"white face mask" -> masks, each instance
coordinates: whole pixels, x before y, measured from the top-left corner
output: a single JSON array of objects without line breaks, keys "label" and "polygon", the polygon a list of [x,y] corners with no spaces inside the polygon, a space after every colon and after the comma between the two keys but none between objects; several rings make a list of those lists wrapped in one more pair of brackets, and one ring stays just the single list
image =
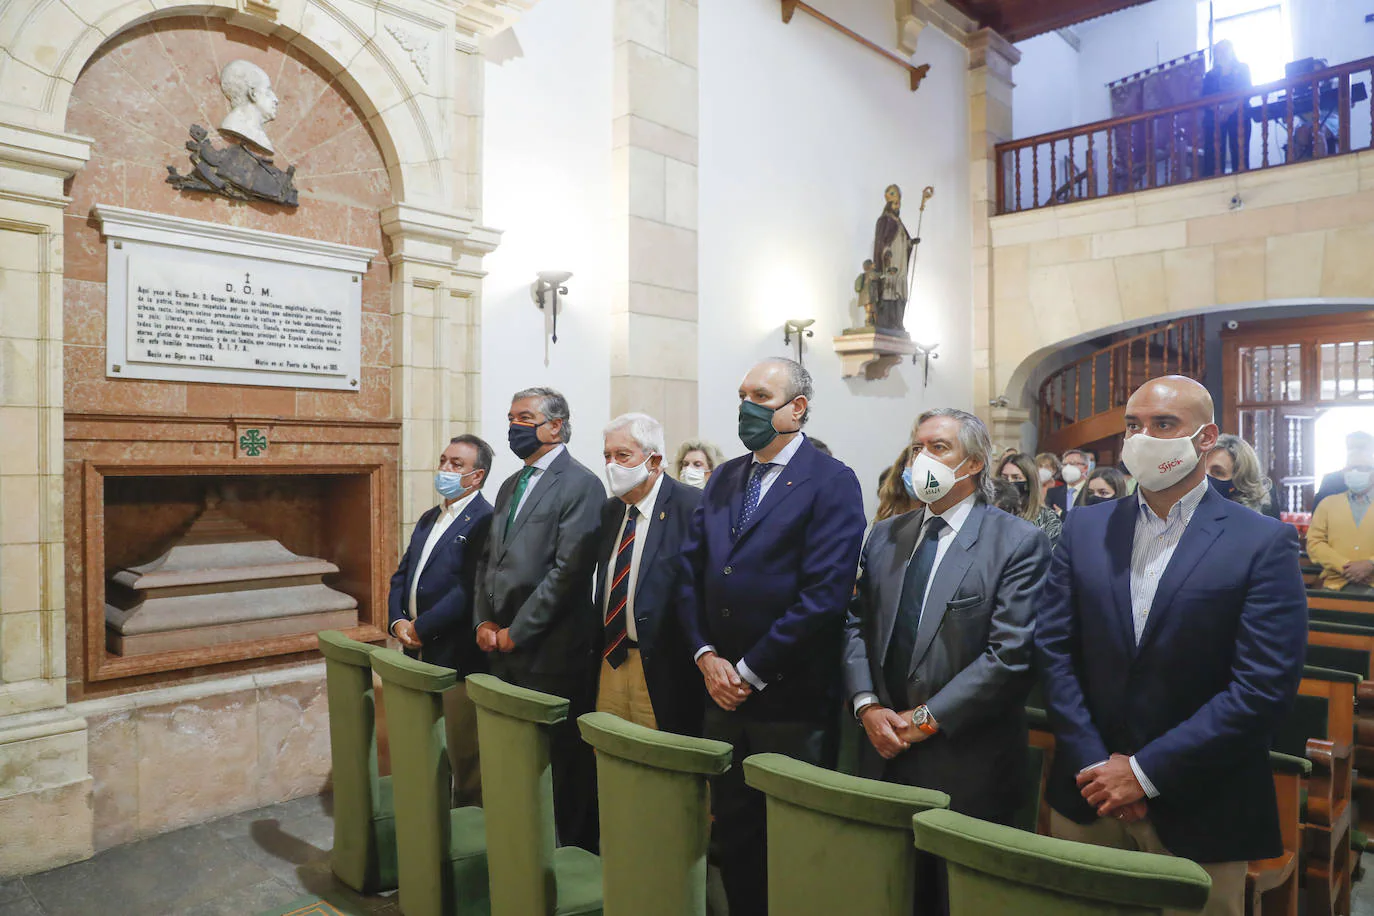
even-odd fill
[{"label": "white face mask", "polygon": [[679,476],[680,483],[696,488],[701,489],[705,487],[707,480],[707,473],[704,469],[694,466],[688,466],[683,468]]},{"label": "white face mask", "polygon": [[1043,467],[1038,468],[1038,477],[1041,484],[1048,484],[1053,480],[1054,474],[1049,468]]},{"label": "white face mask", "polygon": [[640,465],[632,467],[625,467],[613,461],[606,464],[606,478],[612,494],[617,497],[623,497],[649,478],[649,458],[646,457]]},{"label": "white face mask", "polygon": [[1078,483],[1082,479],[1083,475],[1079,468],[1075,465],[1069,464],[1062,465],[1061,474],[1062,478],[1067,485],[1072,486]]},{"label": "white face mask", "polygon": [[1359,470],[1346,470],[1343,475],[1346,486],[1349,491],[1356,494],[1361,494],[1370,488],[1371,480],[1371,472]]},{"label": "white face mask", "polygon": [[1140,487],[1151,492],[1165,490],[1187,477],[1199,463],[1200,456],[1193,447],[1193,441],[1208,424],[1203,424],[1193,435],[1185,438],[1158,438],[1138,433],[1126,439],[1123,446],[1122,459]]},{"label": "white face mask", "polygon": [[928,505],[937,502],[947,494],[955,484],[969,476],[955,477],[956,472],[968,461],[967,456],[959,465],[952,469],[922,450],[911,464],[911,474],[912,488],[917,498]]}]

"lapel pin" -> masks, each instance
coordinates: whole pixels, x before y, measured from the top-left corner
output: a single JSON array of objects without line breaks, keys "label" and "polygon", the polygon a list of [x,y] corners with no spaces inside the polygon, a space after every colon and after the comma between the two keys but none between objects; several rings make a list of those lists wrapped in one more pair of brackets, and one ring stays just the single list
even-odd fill
[{"label": "lapel pin", "polygon": [[791,486],[793,482],[790,480],[786,482],[787,487],[788,486]]},{"label": "lapel pin", "polygon": [[659,518],[660,522],[666,519],[666,511],[662,512],[660,512]]}]

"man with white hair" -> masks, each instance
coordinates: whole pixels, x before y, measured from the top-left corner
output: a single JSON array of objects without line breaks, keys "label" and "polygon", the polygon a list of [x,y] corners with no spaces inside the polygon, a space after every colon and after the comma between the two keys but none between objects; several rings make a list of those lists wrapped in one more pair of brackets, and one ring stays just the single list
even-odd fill
[{"label": "man with white hair", "polygon": [[603,629],[597,708],[643,726],[686,734],[700,734],[703,691],[674,610],[683,573],[679,558],[694,512],[701,499],[701,490],[674,481],[664,471],[665,444],[662,424],[643,413],[629,413],[616,418],[604,430],[605,473],[612,496],[602,507],[595,603],[602,615]]}]

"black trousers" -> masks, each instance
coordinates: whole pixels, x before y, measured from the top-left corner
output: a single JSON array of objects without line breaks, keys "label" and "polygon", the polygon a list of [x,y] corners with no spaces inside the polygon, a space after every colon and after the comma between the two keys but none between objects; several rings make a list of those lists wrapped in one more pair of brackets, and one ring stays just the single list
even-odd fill
[{"label": "black trousers", "polygon": [[511,684],[565,698],[570,702],[567,719],[550,728],[550,759],[557,844],[561,846],[577,846],[595,854],[599,847],[599,822],[594,751],[581,739],[576,718],[595,709],[595,681],[593,676],[578,677],[535,674],[515,668],[494,652],[491,658],[492,674]]},{"label": "black trousers", "polygon": [[1217,151],[1220,146],[1222,172],[1239,172],[1243,154],[1248,159],[1250,139],[1250,122],[1248,118],[1244,119],[1243,130],[1236,112],[1223,119],[1220,130],[1220,144],[1216,135],[1215,116],[1209,112],[1204,114],[1203,123],[1203,175],[1209,177],[1216,174],[1217,164]]},{"label": "black trousers", "polygon": [[743,759],[756,753],[779,753],[819,766],[834,767],[836,749],[835,723],[754,721],[737,713],[727,712],[708,699],[704,725],[704,737],[731,743],[733,750],[731,769],[713,782],[711,799],[714,818],[713,841],[731,916],[768,916],[766,804],[763,794],[745,785]]}]

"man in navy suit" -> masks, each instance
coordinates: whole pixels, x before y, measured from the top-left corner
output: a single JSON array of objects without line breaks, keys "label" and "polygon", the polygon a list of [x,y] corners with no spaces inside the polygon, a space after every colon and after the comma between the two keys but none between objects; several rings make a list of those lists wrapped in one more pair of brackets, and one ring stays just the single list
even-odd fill
[{"label": "man in navy suit", "polygon": [[833,764],[840,692],[840,661],[845,613],[854,584],[865,521],[860,485],[848,466],[817,451],[800,431],[808,417],[812,386],[810,375],[797,362],[775,357],[751,368],[739,387],[739,435],[749,454],[723,464],[711,475],[682,551],[687,573],[679,608],[688,642],[712,702],[705,704],[704,735],[733,744],[735,765],[715,784],[712,796],[721,873],[732,916],[760,916],[767,913],[765,805],[762,795],[745,786],[741,761],[752,753],[779,752],[820,766]]},{"label": "man in navy suit", "polygon": [[467,698],[462,676],[487,670],[486,658],[473,641],[474,586],[478,563],[486,548],[493,509],[480,494],[493,460],[492,448],[477,436],[463,435],[453,438],[440,456],[434,483],[443,501],[422,514],[390,585],[389,602],[390,632],[402,643],[407,654],[432,664],[457,669],[460,684],[445,696],[446,722],[454,774],[455,800],[461,804],[481,805],[481,790],[475,707]]},{"label": "man in navy suit", "polygon": [[604,453],[608,483],[613,495],[602,507],[595,601],[604,621],[597,708],[643,726],[690,735],[700,735],[704,691],[684,638],[676,608],[683,571],[679,556],[702,491],[674,481],[664,471],[665,442],[661,423],[644,414],[632,413],[615,418],[604,430]]},{"label": "man in navy suit", "polygon": [[1246,861],[1277,856],[1283,852],[1268,754],[1275,726],[1290,708],[1301,677],[1306,642],[1307,612],[1295,529],[1224,498],[1208,486],[1201,458],[1218,439],[1210,395],[1199,383],[1179,376],[1148,381],[1128,401],[1123,459],[1139,483],[1137,496],[1076,510],[1067,516],[1037,618],[1036,645],[1044,695],[1057,742],[1047,792],[1055,835],[1083,842],[1184,856],[1202,863],[1213,879],[1207,916],[1242,914]]}]

